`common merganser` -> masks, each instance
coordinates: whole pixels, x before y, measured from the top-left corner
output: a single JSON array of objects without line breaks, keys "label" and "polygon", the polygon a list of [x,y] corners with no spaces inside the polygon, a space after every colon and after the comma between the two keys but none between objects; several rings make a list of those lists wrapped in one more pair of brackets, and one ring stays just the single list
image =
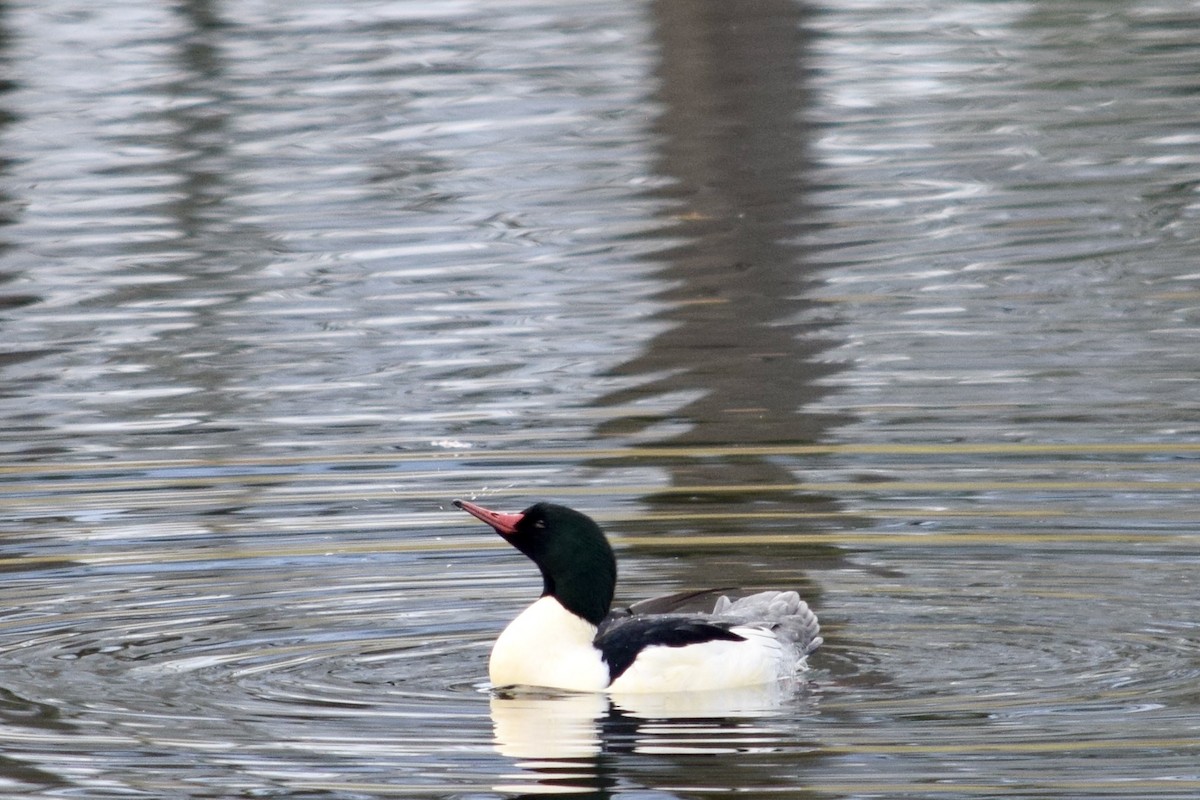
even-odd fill
[{"label": "common merganser", "polygon": [[805,658],[822,643],[817,617],[794,591],[766,591],[733,601],[722,595],[709,614],[664,613],[682,600],[703,593],[687,593],[644,601],[625,609],[611,610],[616,581],[616,558],[603,532],[592,518],[564,506],[542,502],[517,513],[498,512],[458,499],[454,504],[486,523],[539,567],[543,580],[543,595],[509,624],[494,643],[489,662],[489,677],[493,686],[534,686],[574,691],[645,692],[705,691],[763,684],[788,679],[806,665]]}]

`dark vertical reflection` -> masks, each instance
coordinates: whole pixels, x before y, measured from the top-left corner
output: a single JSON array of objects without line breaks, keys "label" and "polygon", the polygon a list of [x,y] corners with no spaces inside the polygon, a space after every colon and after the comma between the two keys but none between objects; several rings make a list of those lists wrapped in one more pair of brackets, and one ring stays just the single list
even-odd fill
[{"label": "dark vertical reflection", "polygon": [[[125,169],[143,177],[148,170],[157,169],[175,178],[178,192],[163,208],[180,236],[175,244],[186,252],[186,257],[163,264],[155,262],[156,269],[174,269],[181,277],[203,284],[203,290],[227,290],[227,273],[240,269],[251,272],[262,267],[260,258],[247,258],[247,254],[271,249],[259,231],[238,221],[238,209],[229,202],[245,190],[237,185],[230,126],[233,113],[228,74],[220,46],[228,28],[219,17],[211,0],[187,0],[175,8],[182,30],[165,40],[171,47],[168,63],[172,70],[170,79],[154,89],[167,101],[188,100],[168,103],[160,115],[167,130],[124,135],[132,142],[152,142],[168,154],[162,161],[150,164],[141,163],[113,168],[117,175]],[[162,246],[152,243],[149,248],[151,257],[160,257]],[[172,296],[179,294],[178,287],[171,287]]]},{"label": "dark vertical reflection", "polygon": [[[4,235],[4,228],[17,222],[15,211],[16,201],[5,189],[12,161],[5,152],[0,151],[0,337],[4,334],[5,320],[10,310],[40,302],[39,296],[11,290],[9,284],[19,281],[22,272],[10,268],[6,260],[13,245]],[[6,683],[0,685],[0,724],[7,728],[28,729],[34,736],[72,731],[72,726],[63,721],[57,707],[20,694]],[[17,759],[0,756],[0,780],[13,794],[48,789],[60,789],[69,785],[64,779]],[[8,76],[12,75],[9,56],[11,36],[7,22],[7,6],[0,1],[0,135],[17,117],[10,105],[9,97],[17,86]],[[34,359],[47,354],[46,350],[16,350],[10,346],[0,349],[0,399],[11,395],[15,392],[4,372],[10,365]],[[28,552],[17,548],[18,538],[7,534],[4,538],[6,553],[10,561],[17,561]],[[22,566],[0,569],[5,572],[20,571]]]},{"label": "dark vertical reflection", "polygon": [[186,268],[191,276],[200,276],[228,270],[227,259],[238,251],[230,240],[245,237],[249,232],[253,245],[261,245],[252,232],[237,227],[227,200],[238,191],[229,185],[230,137],[228,130],[231,113],[230,98],[223,87],[227,81],[226,70],[218,44],[225,29],[210,0],[189,0],[178,6],[177,11],[186,27],[184,34],[174,43],[173,65],[178,72],[168,91],[174,97],[198,97],[204,100],[191,106],[170,110],[165,114],[171,123],[170,144],[177,156],[171,167],[178,172],[182,188],[178,201],[169,209],[186,241],[192,247],[195,261],[207,259],[212,263],[192,263]]},{"label": "dark vertical reflection", "polygon": [[[639,386],[602,398],[603,405],[625,404],[669,393],[684,393],[693,399],[667,417],[624,417],[602,427],[603,435],[627,435],[660,423],[674,423],[675,433],[655,443],[685,446],[802,444],[817,442],[839,418],[803,410],[827,391],[817,381],[834,369],[816,358],[827,345],[818,332],[805,327],[800,318],[813,306],[803,295],[814,275],[797,240],[806,223],[805,182],[809,128],[803,116],[808,102],[804,71],[805,43],[800,7],[790,0],[732,3],[725,0],[660,0],[651,6],[662,55],[657,73],[664,110],[655,127],[661,143],[657,169],[671,184],[662,192],[671,202],[672,224],[660,234],[683,243],[656,257],[664,263],[659,276],[672,287],[660,297],[671,305],[661,316],[671,327],[648,343],[645,353],[616,370],[626,376],[655,376]],[[682,460],[670,468],[675,486],[744,486],[793,483],[797,478],[787,466],[769,458],[741,457]],[[691,495],[689,502],[728,502],[731,509],[762,510],[833,510],[832,503],[822,498],[748,489],[740,494]],[[652,503],[679,503],[682,497],[676,492],[648,499]]]},{"label": "dark vertical reflection", "polygon": [[[0,1],[0,133],[14,121],[16,114],[10,106],[10,96],[17,86],[9,76],[13,74],[9,53],[11,37],[7,23],[7,6]],[[4,189],[11,166],[11,160],[5,152],[0,151],[0,180],[0,209],[0,231],[5,226],[11,225],[14,221],[12,210],[13,199]],[[4,256],[12,245],[6,240],[0,238],[0,259]]]},{"label": "dark vertical reflection", "polygon": [[[13,291],[10,285],[18,281],[21,273],[8,265],[7,257],[14,245],[4,234],[4,228],[16,222],[18,201],[5,190],[13,159],[0,149],[0,331],[3,331],[4,317],[10,310],[38,302],[40,297],[19,291]],[[7,7],[0,1],[0,135],[17,117],[10,104],[10,96],[17,86],[8,76],[13,74],[10,64],[9,52],[11,37],[7,23]],[[0,370],[12,364],[34,359],[46,354],[46,350],[18,350],[8,347],[0,351]],[[6,381],[0,381],[0,398],[8,395],[11,390]]]},{"label": "dark vertical reflection", "polygon": [[[191,391],[166,398],[155,397],[144,402],[146,416],[177,420],[176,435],[186,426],[197,432],[229,434],[224,444],[235,449],[245,444],[227,422],[241,411],[228,386],[246,378],[237,354],[242,345],[229,337],[231,310],[262,289],[265,255],[279,249],[256,226],[243,222],[236,199],[247,191],[239,182],[232,125],[236,112],[223,45],[230,28],[220,17],[219,4],[209,0],[185,0],[174,8],[180,26],[168,37],[170,78],[154,89],[167,101],[157,121],[165,124],[153,132],[121,133],[132,142],[155,144],[166,154],[160,161],[116,167],[111,172],[129,171],[141,179],[150,174],[168,176],[177,191],[160,209],[171,222],[172,240],[131,246],[131,251],[143,257],[129,268],[135,271],[147,269],[177,277],[177,281],[119,286],[96,302],[119,307],[161,301],[187,308],[187,325],[159,332],[153,342],[134,341],[122,356],[129,363],[149,363],[146,379]],[[196,352],[208,353],[203,357],[191,357]]]}]

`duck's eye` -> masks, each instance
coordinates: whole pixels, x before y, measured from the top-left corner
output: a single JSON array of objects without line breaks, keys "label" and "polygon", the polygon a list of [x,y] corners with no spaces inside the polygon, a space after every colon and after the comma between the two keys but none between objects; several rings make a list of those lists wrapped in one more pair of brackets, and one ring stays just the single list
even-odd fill
[{"label": "duck's eye", "polygon": [[534,527],[537,529],[546,529],[546,524],[545,520],[539,519],[534,522]]}]

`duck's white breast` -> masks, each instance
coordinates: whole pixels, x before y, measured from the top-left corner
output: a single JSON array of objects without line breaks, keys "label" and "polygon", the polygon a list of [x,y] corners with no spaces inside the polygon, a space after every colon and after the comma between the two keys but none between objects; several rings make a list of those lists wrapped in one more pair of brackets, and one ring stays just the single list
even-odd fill
[{"label": "duck's white breast", "polygon": [[553,596],[544,596],[531,605],[506,627],[494,644],[489,663],[489,677],[493,686],[527,685],[578,691],[601,691],[609,684],[609,671],[599,652],[592,643],[596,633],[596,627],[568,611]]}]

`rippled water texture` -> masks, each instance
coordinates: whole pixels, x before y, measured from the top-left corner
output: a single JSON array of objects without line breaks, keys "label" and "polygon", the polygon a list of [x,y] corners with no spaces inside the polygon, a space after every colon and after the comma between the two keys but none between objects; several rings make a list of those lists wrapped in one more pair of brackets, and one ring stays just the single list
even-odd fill
[{"label": "rippled water texture", "polygon": [[[567,2],[18,2],[0,2],[0,795],[57,797],[489,797],[572,791],[632,797],[1193,798],[1200,794],[1200,236],[1200,16],[1191,2]],[[713,696],[625,698],[494,692],[485,683],[490,640],[541,586],[531,564],[449,502],[461,496],[512,509],[549,498],[592,512],[613,535],[625,601],[691,587],[798,588],[822,617],[826,642],[796,686]]]}]

